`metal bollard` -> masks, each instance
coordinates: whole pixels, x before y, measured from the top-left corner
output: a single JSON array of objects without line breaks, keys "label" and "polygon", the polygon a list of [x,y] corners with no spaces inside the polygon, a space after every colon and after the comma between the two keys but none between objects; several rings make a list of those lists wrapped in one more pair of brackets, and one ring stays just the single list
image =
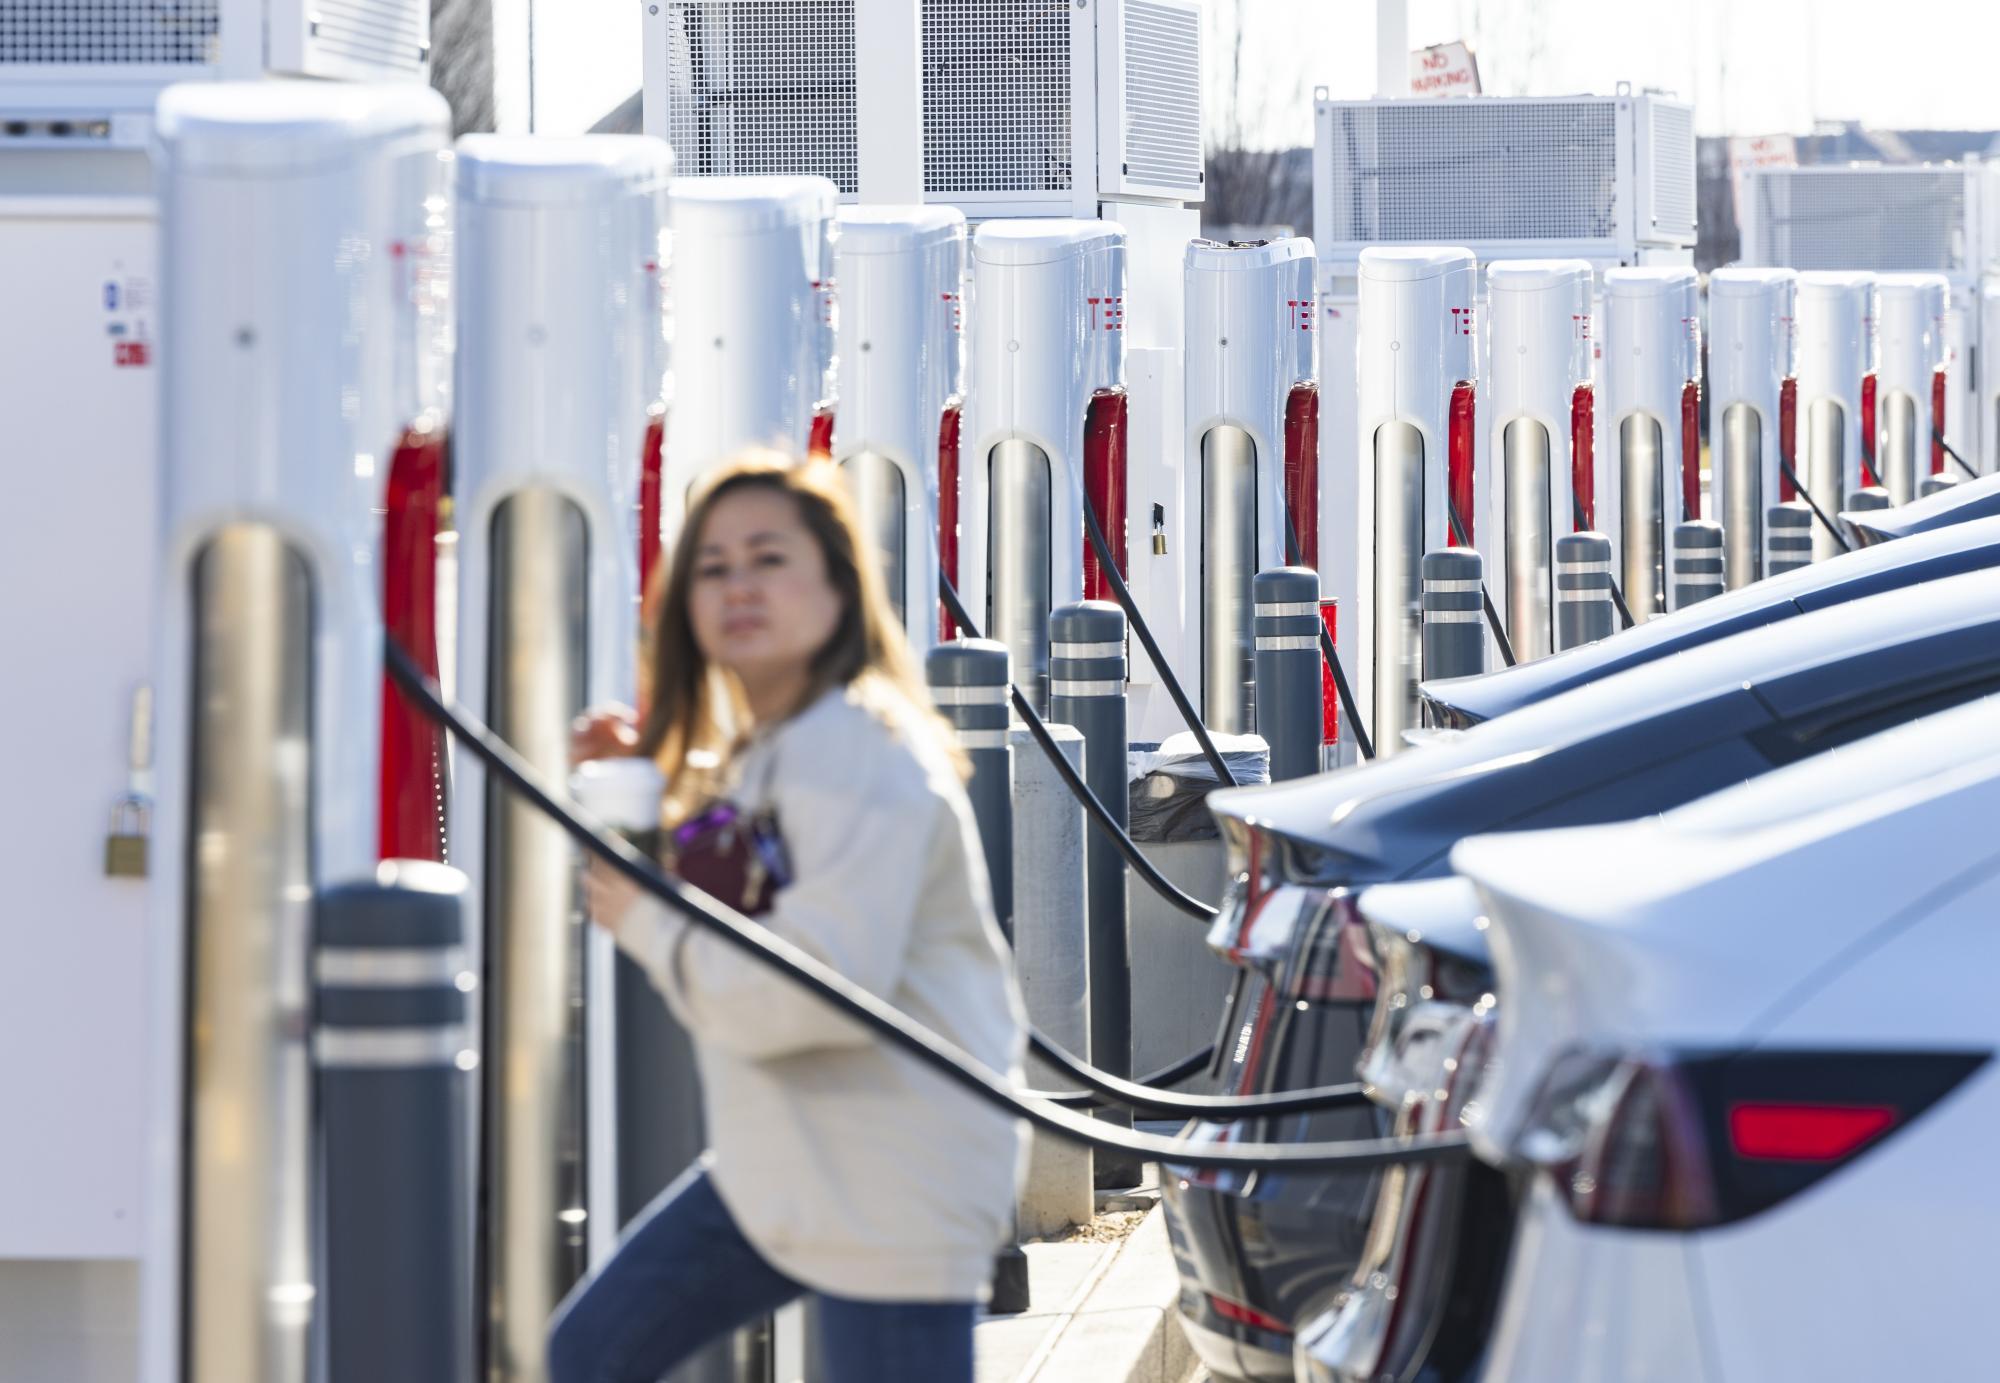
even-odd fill
[{"label": "metal bollard", "polygon": [[[1122,828],[1128,823],[1125,616],[1117,604],[1088,601],[1055,609],[1050,618],[1050,703],[1052,720],[1073,727],[1083,735],[1083,777]],[[1127,936],[1126,863],[1102,832],[1092,829],[1086,835],[1086,872],[1090,993],[1090,1038],[1092,1059],[1100,1068],[1122,1076],[1131,1075],[1131,1028],[1130,965]]]},{"label": "metal bollard", "polygon": [[1725,587],[1723,526],[1715,520],[1694,519],[1682,522],[1674,527],[1672,553],[1673,577],[1670,588],[1670,610],[1677,610],[1722,593]]},{"label": "metal bollard", "polygon": [[1422,608],[1421,673],[1426,680],[1479,675],[1485,671],[1486,632],[1482,622],[1483,559],[1475,549],[1456,547],[1425,553],[1421,560],[1421,604]]},{"label": "metal bollard", "polygon": [[1605,534],[1587,531],[1563,535],[1556,540],[1554,557],[1557,608],[1556,633],[1558,652],[1610,637],[1616,630],[1616,612],[1612,597],[1611,542]]},{"label": "metal bollard", "polygon": [[1813,559],[1812,512],[1804,500],[1791,500],[1772,506],[1767,510],[1765,571],[1767,577],[1798,569],[1810,564]]},{"label": "metal bollard", "polygon": [[1893,501],[1887,489],[1878,485],[1858,489],[1850,498],[1845,508],[1850,511],[1873,511],[1887,509],[1893,507]]},{"label": "metal bollard", "polygon": [[1919,484],[1919,498],[1926,498],[1961,482],[1961,478],[1955,474],[1946,471],[1925,476]]},{"label": "metal bollard", "polygon": [[1272,782],[1319,773],[1322,732],[1319,578],[1310,568],[1284,567],[1258,573],[1253,580],[1255,644],[1254,714],[1257,731],[1269,745]]},{"label": "metal bollard", "polygon": [[330,887],[318,897],[315,917],[317,1013],[314,1047],[324,1159],[326,1374],[335,1383],[434,1383],[468,1376],[472,1320],[469,1215],[472,1200],[471,1049],[467,1018],[473,978],[465,943],[464,874],[442,864],[404,860],[383,862],[375,880]]},{"label": "metal bollard", "polygon": [[961,639],[934,647],[926,657],[925,671],[934,704],[954,729],[973,769],[966,788],[981,838],[996,917],[1010,944],[1013,938],[1013,772],[1008,740],[1010,660],[1006,646],[990,639]]}]

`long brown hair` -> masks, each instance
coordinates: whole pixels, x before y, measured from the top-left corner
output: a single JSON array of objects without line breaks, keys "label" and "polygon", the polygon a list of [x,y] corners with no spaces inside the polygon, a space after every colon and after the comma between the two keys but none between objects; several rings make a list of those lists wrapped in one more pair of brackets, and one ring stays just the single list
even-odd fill
[{"label": "long brown hair", "polygon": [[801,463],[779,452],[749,452],[709,473],[696,487],[668,562],[660,566],[644,603],[653,611],[645,657],[647,709],[641,729],[639,751],[655,759],[669,782],[669,816],[690,811],[715,785],[715,769],[744,730],[748,715],[732,679],[708,662],[695,640],[689,606],[699,535],[717,503],[731,494],[756,488],[789,496],[822,553],[829,582],[838,594],[841,613],[833,633],[811,660],[809,684],[793,714],[835,687],[861,683],[880,711],[885,696],[906,714],[893,719],[936,733],[964,777],[966,764],[947,725],[933,712],[911,648],[890,605],[878,563],[868,559],[845,478],[832,462],[813,458]]}]

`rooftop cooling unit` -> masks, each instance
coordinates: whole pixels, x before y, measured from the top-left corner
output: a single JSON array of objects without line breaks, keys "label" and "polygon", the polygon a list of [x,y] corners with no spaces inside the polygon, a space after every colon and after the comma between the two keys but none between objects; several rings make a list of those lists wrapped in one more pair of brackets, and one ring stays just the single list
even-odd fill
[{"label": "rooftop cooling unit", "polygon": [[1598,265],[1689,262],[1695,239],[1695,147],[1692,106],[1649,93],[1555,98],[1491,98],[1336,101],[1320,88],[1315,98],[1314,239],[1323,261],[1355,259],[1368,245],[1464,245],[1482,261],[1527,257],[1578,257]]},{"label": "rooftop cooling unit", "polygon": [[280,75],[353,80],[386,80],[427,75],[430,53],[430,0],[4,0],[0,13],[0,148],[35,144],[71,147],[92,141],[129,146],[144,144],[154,102],[161,88],[176,81]]},{"label": "rooftop cooling unit", "polygon": [[1956,286],[1975,282],[1981,267],[1976,221],[1976,165],[1913,166],[1856,165],[1752,170],[1742,215],[1743,263],[1803,270],[1944,273]]},{"label": "rooftop cooling unit", "polygon": [[[957,205],[973,216],[1097,216],[1104,200],[1199,202],[1202,196],[1199,0],[928,0],[663,0],[647,13],[645,128],[670,140],[684,175],[815,174],[832,179],[847,202],[906,199],[920,188],[923,200]],[[916,74],[918,102],[902,113],[897,100]],[[915,24],[916,47],[904,46],[898,24]],[[921,124],[921,140],[909,139],[911,121]],[[905,189],[878,196],[873,187]]]}]

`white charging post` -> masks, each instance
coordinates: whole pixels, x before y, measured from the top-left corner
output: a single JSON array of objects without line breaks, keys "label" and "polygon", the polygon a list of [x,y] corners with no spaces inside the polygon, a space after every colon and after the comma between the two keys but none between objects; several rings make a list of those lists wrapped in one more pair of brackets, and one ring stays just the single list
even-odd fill
[{"label": "white charging post", "polygon": [[1624,600],[1634,620],[1641,623],[1666,609],[1667,539],[1681,520],[1699,517],[1699,326],[1697,277],[1691,267],[1614,268],[1605,273],[1603,292],[1605,332],[1602,381],[1607,450],[1604,525],[1616,518]]},{"label": "white charging post", "polygon": [[1945,330],[1951,287],[1943,274],[1880,274],[1876,280],[1879,343],[1877,476],[1895,506],[1917,499],[1923,477],[1943,469],[1944,449],[1932,436],[1943,432],[1943,421],[1935,411],[1947,399]]},{"label": "white charging post", "polygon": [[[1872,377],[1875,365],[1875,275],[1866,273],[1805,272],[1799,275],[1796,304],[1798,348],[1797,401],[1798,448],[1795,469],[1811,498],[1828,517],[1836,515],[1863,484],[1862,465],[1865,436],[1873,430]],[[1813,558],[1820,561],[1843,550],[1837,537],[1816,520],[1813,532]]]},{"label": "white charging post", "polygon": [[1793,378],[1795,272],[1789,269],[1732,268],[1715,270],[1709,277],[1709,380],[1711,420],[1710,512],[1724,527],[1726,584],[1733,590],[1763,576],[1764,516],[1768,507],[1778,502],[1783,486],[1780,464],[1781,416],[1787,380]]}]

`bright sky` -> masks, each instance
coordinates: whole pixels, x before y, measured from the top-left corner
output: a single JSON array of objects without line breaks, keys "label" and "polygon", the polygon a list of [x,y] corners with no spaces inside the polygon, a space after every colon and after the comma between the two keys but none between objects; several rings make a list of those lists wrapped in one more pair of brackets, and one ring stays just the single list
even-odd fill
[{"label": "bright sky", "polygon": [[[2000,101],[1990,70],[2000,47],[2000,5],[1988,0],[1408,0],[1410,46],[1464,38],[1473,45],[1487,92],[1498,94],[1608,93],[1616,81],[1667,88],[1695,101],[1700,133],[1807,133],[1819,119],[1857,119],[1883,127],[1979,129],[2000,126]],[[1340,98],[1373,95],[1374,0],[1206,0],[1210,21],[1209,71],[1219,81],[1235,16],[1241,14],[1245,38],[1245,120],[1252,142],[1276,146],[1309,143],[1312,87],[1325,84]],[[640,86],[639,0],[535,0],[536,128],[549,133],[580,132]]]}]

